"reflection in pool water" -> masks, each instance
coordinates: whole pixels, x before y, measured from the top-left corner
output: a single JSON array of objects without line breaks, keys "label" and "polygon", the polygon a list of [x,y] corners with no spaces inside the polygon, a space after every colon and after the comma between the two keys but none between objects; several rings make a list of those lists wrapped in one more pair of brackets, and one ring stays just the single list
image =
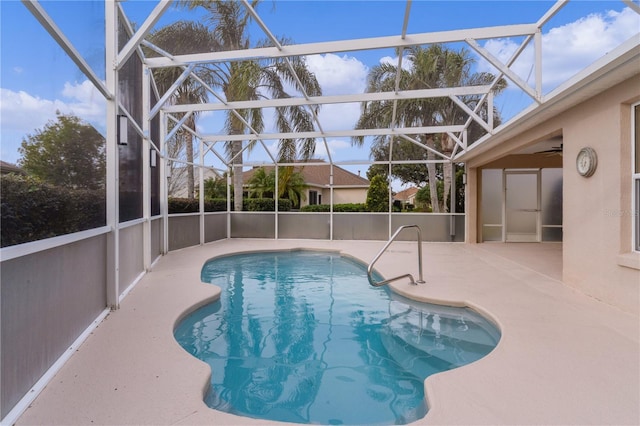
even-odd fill
[{"label": "reflection in pool water", "polygon": [[423,417],[427,410],[424,400],[424,379],[429,375],[461,366],[483,357],[495,347],[500,337],[496,328],[472,310],[417,303],[393,294],[386,289],[369,287],[364,265],[333,252],[288,251],[242,254],[212,259],[202,269],[202,280],[222,287],[221,300],[197,310],[184,319],[175,330],[175,338],[191,354],[209,364],[212,369],[211,385],[206,397],[206,405],[219,410],[248,417],[298,423],[347,424],[404,424]]}]

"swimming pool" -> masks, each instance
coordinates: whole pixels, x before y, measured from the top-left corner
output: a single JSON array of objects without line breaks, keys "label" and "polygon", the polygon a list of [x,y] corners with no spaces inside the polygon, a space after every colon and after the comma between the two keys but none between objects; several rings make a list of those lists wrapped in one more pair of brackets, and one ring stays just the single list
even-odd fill
[{"label": "swimming pool", "polygon": [[482,358],[497,345],[500,335],[496,327],[472,310],[419,303],[395,295],[387,289],[368,286],[365,265],[335,252],[315,252],[299,250],[239,254],[211,259],[202,268],[202,280],[222,287],[220,300],[196,310],[179,323],[174,333],[177,340],[189,353],[209,364],[213,372],[205,403],[211,408],[247,417],[287,422],[333,424],[405,424],[422,417],[428,412],[424,399],[424,379],[429,375],[461,366]]}]

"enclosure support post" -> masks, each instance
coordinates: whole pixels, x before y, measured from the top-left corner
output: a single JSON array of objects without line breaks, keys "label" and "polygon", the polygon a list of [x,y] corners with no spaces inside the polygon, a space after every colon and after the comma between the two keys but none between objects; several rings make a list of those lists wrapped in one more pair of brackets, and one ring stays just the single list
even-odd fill
[{"label": "enclosure support post", "polygon": [[450,202],[450,238],[452,241],[455,239],[456,231],[456,215],[455,217],[456,209],[456,191],[456,166],[455,162],[452,162],[451,166],[451,175]]},{"label": "enclosure support post", "polygon": [[161,151],[160,172],[160,213],[162,217],[162,253],[167,254],[169,250],[169,243],[168,232],[169,228],[168,221],[168,194],[169,192],[168,187],[170,175],[170,169],[167,158],[167,142],[166,138],[167,134],[167,125],[166,114],[161,111],[160,114],[160,147]]},{"label": "enclosure support post", "polygon": [[278,207],[279,203],[279,169],[277,161],[274,166],[275,170],[275,192],[274,197],[275,195],[274,218],[275,221],[274,226],[274,238],[277,240],[279,237],[278,221],[279,209]]},{"label": "enclosure support post", "polygon": [[118,90],[117,49],[118,7],[116,1],[105,1],[105,44],[106,66],[106,82],[107,90],[113,94],[112,99],[107,99],[106,114],[107,123],[106,130],[106,224],[112,229],[107,238],[107,265],[106,288],[107,305],[115,310],[119,308],[119,201],[119,174],[118,170],[119,154],[119,148],[117,142],[117,127],[116,123],[118,110]]},{"label": "enclosure support post", "polygon": [[329,224],[330,228],[330,232],[329,239],[333,242],[334,226],[334,195],[333,172],[333,161],[330,164],[330,174],[329,178],[330,192],[330,222]]},{"label": "enclosure support post", "polygon": [[204,177],[204,144],[202,140],[198,138],[199,144],[199,161],[200,165],[199,170],[199,208],[200,216],[199,214],[200,245],[205,244],[205,210]]},{"label": "enclosure support post", "polygon": [[149,109],[150,103],[150,71],[147,67],[143,65],[142,76],[142,127],[143,133],[142,150],[143,204],[143,264],[145,272],[151,270],[151,224],[150,220],[151,214],[151,207],[150,203],[151,195],[151,175],[150,171],[151,163],[150,158],[151,154],[149,141],[150,135]]}]

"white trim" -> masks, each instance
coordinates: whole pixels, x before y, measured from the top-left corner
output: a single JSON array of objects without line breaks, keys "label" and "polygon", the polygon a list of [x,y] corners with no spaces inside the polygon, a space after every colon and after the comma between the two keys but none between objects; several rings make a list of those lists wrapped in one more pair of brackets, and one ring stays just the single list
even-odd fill
[{"label": "white trim", "polygon": [[119,297],[119,303],[122,303],[123,299],[127,296],[145,275],[146,275],[147,271],[143,271],[137,276],[127,288],[123,291]]},{"label": "white trim", "polygon": [[0,249],[0,260],[1,262],[29,255],[80,241],[111,232],[111,228],[107,226],[87,230],[40,240],[7,247]]},{"label": "white trim", "polygon": [[[182,217],[199,216],[200,214],[200,212],[190,212],[186,213],[174,213],[168,214],[168,217],[169,219],[173,217]],[[213,213],[215,212],[210,212]]]},{"label": "white trim", "polygon": [[129,221],[120,223],[118,227],[121,230],[138,225],[143,223],[148,219],[142,218],[137,218],[139,219],[134,219]]},{"label": "white trim", "polygon": [[110,313],[110,309],[106,308],[95,319],[78,337],[71,345],[41,377],[25,395],[2,420],[1,425],[13,425],[26,410],[62,367],[71,357],[75,352],[78,347],[82,344],[106,317]]},{"label": "white trim", "polygon": [[617,255],[617,265],[640,271],[640,252],[632,252],[630,253],[625,253]]},{"label": "white trim", "polygon": [[629,211],[632,223],[631,242],[631,250],[635,253],[640,253],[640,200],[638,200],[638,186],[640,183],[640,164],[637,165],[639,169],[636,170],[636,149],[637,141],[640,143],[640,135],[636,134],[636,108],[640,109],[640,103],[631,105],[631,169],[632,173],[631,180],[631,205]]}]

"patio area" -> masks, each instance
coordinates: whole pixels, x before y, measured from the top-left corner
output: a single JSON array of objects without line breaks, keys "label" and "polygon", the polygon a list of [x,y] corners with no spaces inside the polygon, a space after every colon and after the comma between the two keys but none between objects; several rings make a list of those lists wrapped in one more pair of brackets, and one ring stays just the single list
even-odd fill
[{"label": "patio area", "polygon": [[[391,285],[395,291],[418,300],[473,307],[495,321],[502,330],[502,339],[494,351],[478,362],[427,378],[425,386],[430,411],[418,424],[640,424],[640,355],[638,318],[584,295],[561,282],[562,244],[492,244],[424,243],[423,248],[425,285],[412,286],[402,281]],[[256,424],[257,420],[238,417],[209,409],[202,400],[210,372],[208,367],[185,352],[174,340],[172,332],[176,322],[184,313],[218,296],[217,287],[200,283],[200,269],[206,260],[218,255],[244,251],[302,248],[338,250],[368,263],[383,246],[381,241],[334,241],[230,239],[172,252],[162,257],[123,300],[120,309],[109,314],[18,420],[17,425],[132,424]],[[416,242],[395,242],[377,264],[377,269],[386,277],[416,271]]]}]

